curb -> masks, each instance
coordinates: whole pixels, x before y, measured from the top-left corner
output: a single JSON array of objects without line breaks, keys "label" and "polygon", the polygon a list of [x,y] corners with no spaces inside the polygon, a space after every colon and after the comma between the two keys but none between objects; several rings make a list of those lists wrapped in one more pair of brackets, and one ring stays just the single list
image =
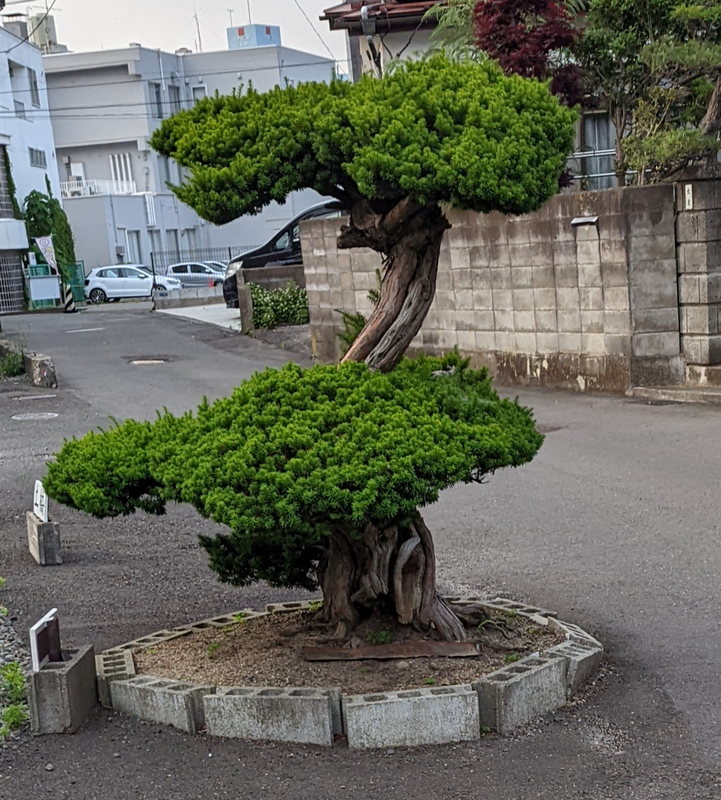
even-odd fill
[{"label": "curb", "polygon": [[131,652],[210,628],[221,628],[265,615],[315,609],[319,600],[267,604],[264,611],[244,610],[153,633],[103,652],[95,659],[102,704],[145,720],[167,724],[193,734],[204,728],[211,736],[332,746],[335,736],[345,735],[352,750],[479,740],[484,727],[505,734],[565,705],[569,697],[598,669],[604,651],[601,643],[577,625],[556,619],[555,612],[497,597],[490,599],[471,596],[445,598],[452,606],[473,603],[491,611],[517,614],[562,633],[566,641],[491,672],[471,684],[344,696],[338,688],[234,686],[212,687],[136,674]]}]

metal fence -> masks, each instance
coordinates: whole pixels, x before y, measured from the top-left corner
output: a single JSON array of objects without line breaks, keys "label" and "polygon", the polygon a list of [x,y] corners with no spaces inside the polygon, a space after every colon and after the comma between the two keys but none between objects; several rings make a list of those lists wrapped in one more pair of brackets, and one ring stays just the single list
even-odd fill
[{"label": "metal fence", "polygon": [[20,251],[1,251],[0,256],[0,312],[22,311],[25,299],[23,273],[21,255]]},{"label": "metal fence", "polygon": [[256,248],[252,246],[233,246],[229,247],[180,250],[156,251],[151,253],[151,264],[156,274],[166,274],[169,267],[174,264],[194,262],[217,262],[226,265],[232,258]]}]

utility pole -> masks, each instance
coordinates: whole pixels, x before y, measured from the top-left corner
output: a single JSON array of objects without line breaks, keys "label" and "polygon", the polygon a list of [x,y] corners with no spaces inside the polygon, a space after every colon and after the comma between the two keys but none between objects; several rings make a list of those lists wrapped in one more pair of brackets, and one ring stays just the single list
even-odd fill
[{"label": "utility pole", "polygon": [[203,48],[201,31],[199,21],[195,0],[193,1],[194,11],[194,18],[196,23],[196,27],[198,36],[198,48],[200,52],[203,52]]}]

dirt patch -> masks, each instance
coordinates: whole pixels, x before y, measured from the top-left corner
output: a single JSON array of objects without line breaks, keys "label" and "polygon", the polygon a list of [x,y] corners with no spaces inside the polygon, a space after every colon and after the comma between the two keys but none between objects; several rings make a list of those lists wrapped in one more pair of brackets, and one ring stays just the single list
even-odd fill
[{"label": "dirt patch", "polygon": [[310,357],[312,353],[310,330],[310,325],[282,325],[270,330],[257,328],[253,335],[256,339],[284,350]]},{"label": "dirt patch", "polygon": [[[345,693],[360,694],[372,691],[389,691],[426,686],[468,683],[493,670],[562,641],[563,635],[517,615],[499,614],[480,630],[469,631],[469,638],[480,645],[480,655],[470,658],[421,658],[385,661],[365,660],[349,662],[307,662],[300,653],[304,646],[339,645],[313,626],[314,613],[305,611],[277,614],[236,623],[223,628],[199,632],[156,646],[136,650],[134,656],[138,673],[211,685],[240,686],[277,686],[340,687]],[[378,645],[421,638],[418,633],[375,621],[358,629],[355,644]]]}]

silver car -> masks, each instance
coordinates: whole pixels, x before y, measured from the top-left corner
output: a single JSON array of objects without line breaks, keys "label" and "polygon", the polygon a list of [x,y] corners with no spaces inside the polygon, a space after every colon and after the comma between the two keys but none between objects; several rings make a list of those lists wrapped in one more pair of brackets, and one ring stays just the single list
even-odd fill
[{"label": "silver car", "polygon": [[180,281],[184,287],[197,286],[208,286],[213,287],[223,285],[224,276],[222,270],[215,269],[207,264],[199,262],[185,262],[171,265],[167,271],[168,275]]}]

